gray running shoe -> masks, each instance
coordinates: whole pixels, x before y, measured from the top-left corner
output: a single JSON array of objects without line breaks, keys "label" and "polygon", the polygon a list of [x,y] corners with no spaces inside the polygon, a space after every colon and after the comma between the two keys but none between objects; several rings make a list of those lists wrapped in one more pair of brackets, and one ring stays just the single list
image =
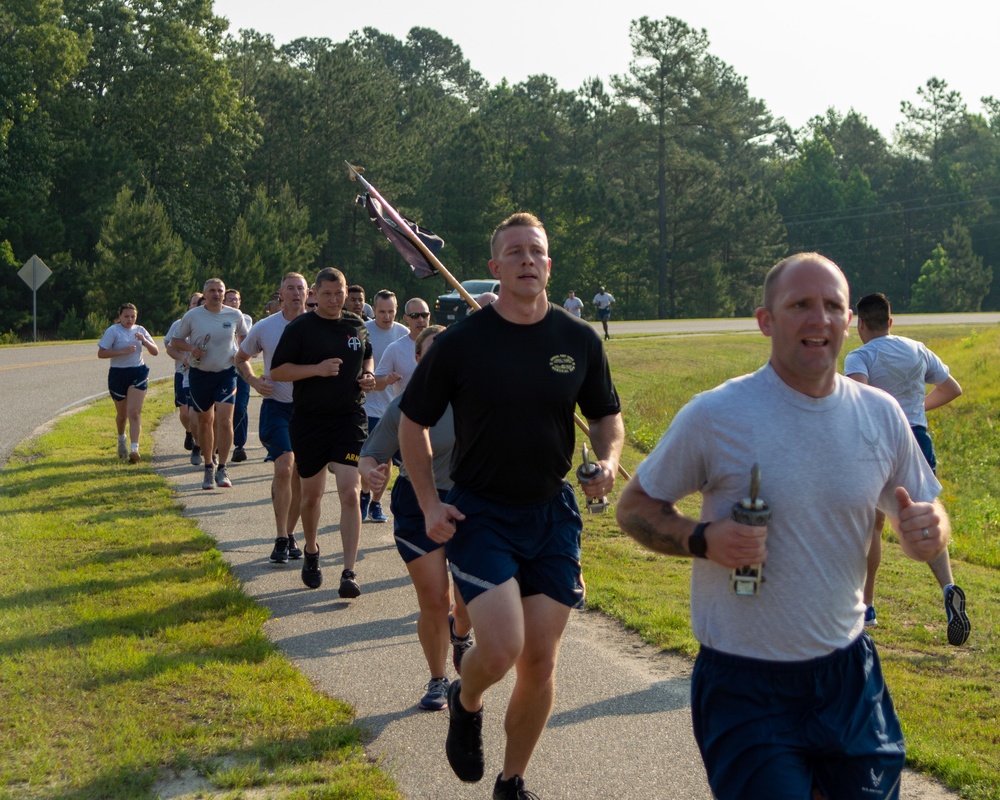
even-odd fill
[{"label": "gray running shoe", "polygon": [[197,445],[193,445],[191,452],[190,461],[192,466],[201,466],[202,462],[201,451],[200,447]]},{"label": "gray running shoe", "polygon": [[118,457],[121,459],[125,459],[129,456],[129,451],[127,443],[120,441],[118,443]]},{"label": "gray running shoe", "polygon": [[233,484],[229,478],[228,475],[226,466],[219,466],[215,473],[215,484],[221,488],[231,488]]},{"label": "gray running shoe", "polygon": [[204,477],[202,485],[202,490],[212,490],[215,486],[215,469],[214,465],[207,465],[204,470]]},{"label": "gray running shoe", "polygon": [[949,643],[954,646],[959,646],[965,643],[969,636],[971,629],[971,625],[966,612],[966,599],[963,590],[955,584],[949,584],[945,589],[945,605],[948,622],[947,632]]},{"label": "gray running shoe", "polygon": [[447,677],[441,677],[439,678],[432,678],[427,685],[427,689],[425,694],[418,703],[418,707],[423,710],[438,711],[448,708],[448,698],[447,700],[449,682]]}]

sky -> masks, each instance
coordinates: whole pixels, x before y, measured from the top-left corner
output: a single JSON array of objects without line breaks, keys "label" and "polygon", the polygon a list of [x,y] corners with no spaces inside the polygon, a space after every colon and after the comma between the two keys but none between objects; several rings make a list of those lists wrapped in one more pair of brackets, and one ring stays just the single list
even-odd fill
[{"label": "sky", "polygon": [[711,52],[744,77],[750,94],[796,128],[832,106],[843,113],[853,108],[888,138],[901,120],[901,101],[918,102],[917,89],[936,76],[961,93],[970,111],[981,112],[981,96],[1000,96],[1000,72],[996,66],[996,34],[1000,29],[1000,2],[956,0],[944,3],[921,0],[843,0],[839,3],[766,0],[762,4],[733,0],[674,0],[660,3],[647,0],[536,0],[526,4],[408,0],[382,0],[376,3],[310,0],[214,0],[215,14],[229,19],[232,34],[245,27],[272,35],[278,46],[300,37],[325,37],[339,43],[353,31],[369,26],[403,40],[412,26],[427,27],[452,40],[491,85],[505,79],[516,84],[531,75],[548,74],[562,90],[576,90],[587,78],[598,77],[608,83],[611,75],[627,73],[631,57],[628,26],[643,15],[658,20],[670,15],[707,32]]}]

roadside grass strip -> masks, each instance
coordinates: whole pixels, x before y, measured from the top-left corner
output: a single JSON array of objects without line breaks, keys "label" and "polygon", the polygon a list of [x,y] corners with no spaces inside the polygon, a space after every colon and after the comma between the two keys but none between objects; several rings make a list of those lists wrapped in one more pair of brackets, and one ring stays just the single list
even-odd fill
[{"label": "roadside grass strip", "polygon": [[[351,707],[316,690],[264,635],[268,611],[245,595],[210,538],[184,517],[168,486],[145,461],[136,466],[118,461],[109,399],[56,422],[51,431],[18,447],[0,476],[0,546],[5,554],[0,586],[0,798],[57,798],[73,800],[156,797],[180,780],[198,797],[240,797],[250,786],[277,798],[397,798],[394,783],[366,758]],[[159,388],[149,392],[144,413],[147,442],[157,420],[172,412],[169,392]]]}]

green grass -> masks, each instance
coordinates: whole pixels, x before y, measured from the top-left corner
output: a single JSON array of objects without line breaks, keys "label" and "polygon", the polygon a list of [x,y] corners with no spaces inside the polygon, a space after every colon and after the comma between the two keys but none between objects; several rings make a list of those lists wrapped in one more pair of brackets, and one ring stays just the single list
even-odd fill
[{"label": "green grass", "polygon": [[[262,628],[267,612],[244,595],[209,538],[182,516],[168,486],[147,467],[115,467],[111,402],[104,401],[57,424],[54,431],[18,448],[0,477],[0,545],[7,554],[0,585],[0,798],[153,798],[155,781],[183,772],[205,776],[216,796],[239,798],[252,789],[277,798],[397,798],[393,782],[366,760],[350,708],[312,688],[267,639]],[[1000,800],[1000,655],[1000,594],[998,590],[1000,493],[994,425],[1000,409],[1000,328],[967,326],[896,331],[926,341],[949,363],[967,395],[930,416],[954,529],[952,550],[955,574],[969,595],[974,630],[967,648],[948,647],[939,591],[927,567],[903,558],[889,531],[877,592],[881,626],[875,632],[888,680],[908,738],[910,763],[960,789],[965,800]],[[769,345],[762,336],[730,335],[617,338],[609,344],[614,373],[624,404],[628,438],[624,464],[631,472],[690,395],[763,364]],[[697,647],[688,625],[689,561],[652,555],[621,534],[610,513],[587,518],[584,553],[589,605],[616,617],[658,646],[693,657]],[[171,413],[167,390],[151,390],[143,418],[154,421]],[[696,514],[694,498],[684,508]]]},{"label": "green grass", "polygon": [[[993,325],[899,329],[894,332],[927,342],[949,365],[965,391],[965,396],[929,415],[944,489],[942,498],[953,520],[952,560],[956,579],[967,592],[973,631],[967,647],[949,647],[940,590],[928,568],[903,556],[888,528],[876,593],[880,624],[875,633],[887,679],[907,736],[909,764],[941,779],[968,800],[1000,800],[1000,594],[1000,456],[995,428],[1000,417],[1000,329]],[[615,339],[609,345],[613,374],[623,402],[627,439],[623,464],[630,473],[654,445],[676,412],[691,396],[733,376],[756,369],[768,358],[769,342],[763,337],[727,336]],[[588,605],[617,618],[657,646],[694,657],[698,647],[688,626],[690,561],[651,554],[623,535],[610,515],[588,517],[584,535],[584,569],[588,591]],[[688,498],[681,506],[692,517],[698,514],[698,498]],[[853,336],[844,352],[859,343]]]},{"label": "green grass", "polygon": [[[52,432],[19,448],[0,477],[0,547],[9,555],[0,574],[0,798],[153,798],[155,781],[185,770],[207,777],[210,785],[235,797],[246,787],[267,787],[268,796],[294,798],[396,798],[394,783],[367,761],[351,707],[314,689],[265,636],[262,626],[268,613],[244,594],[211,540],[182,514],[167,485],[146,466],[128,467],[116,464],[110,402],[105,401],[58,424]],[[170,412],[167,392],[151,392],[144,415],[150,421]]]}]

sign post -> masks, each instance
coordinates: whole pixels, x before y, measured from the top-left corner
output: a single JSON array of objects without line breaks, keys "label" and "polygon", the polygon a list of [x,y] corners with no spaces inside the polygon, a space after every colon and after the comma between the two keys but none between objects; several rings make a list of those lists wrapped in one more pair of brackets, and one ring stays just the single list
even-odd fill
[{"label": "sign post", "polygon": [[33,295],[33,341],[37,343],[37,289],[51,276],[52,272],[37,255],[33,255],[22,267],[18,274],[25,283],[32,289]]}]

